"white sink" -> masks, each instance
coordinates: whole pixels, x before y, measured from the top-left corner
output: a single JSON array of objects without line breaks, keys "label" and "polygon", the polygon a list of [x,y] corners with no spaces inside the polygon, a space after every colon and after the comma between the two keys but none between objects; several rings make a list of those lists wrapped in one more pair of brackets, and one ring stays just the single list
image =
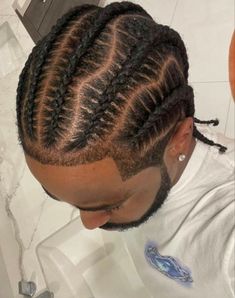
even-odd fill
[{"label": "white sink", "polygon": [[136,271],[131,258],[123,242],[119,232],[108,232],[97,229],[91,231],[84,228],[79,217],[74,220],[38,245],[37,250],[37,255],[42,268],[45,280],[49,290],[54,293],[56,298],[138,298],[149,298],[151,297],[145,288]]}]

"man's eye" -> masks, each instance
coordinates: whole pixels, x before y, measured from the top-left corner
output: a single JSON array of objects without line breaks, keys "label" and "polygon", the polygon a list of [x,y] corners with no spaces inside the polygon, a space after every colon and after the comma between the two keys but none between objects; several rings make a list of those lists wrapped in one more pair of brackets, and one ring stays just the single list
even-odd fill
[{"label": "man's eye", "polygon": [[112,211],[116,211],[122,208],[122,205],[121,205],[114,207],[107,210],[108,212]]}]

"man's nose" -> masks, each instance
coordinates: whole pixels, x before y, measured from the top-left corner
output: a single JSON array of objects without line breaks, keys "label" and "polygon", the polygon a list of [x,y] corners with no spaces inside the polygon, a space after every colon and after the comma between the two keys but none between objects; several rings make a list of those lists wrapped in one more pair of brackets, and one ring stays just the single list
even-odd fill
[{"label": "man's nose", "polygon": [[86,211],[80,210],[80,215],[83,225],[88,229],[94,229],[99,227],[103,225],[109,221],[110,217],[110,215],[105,211]]}]

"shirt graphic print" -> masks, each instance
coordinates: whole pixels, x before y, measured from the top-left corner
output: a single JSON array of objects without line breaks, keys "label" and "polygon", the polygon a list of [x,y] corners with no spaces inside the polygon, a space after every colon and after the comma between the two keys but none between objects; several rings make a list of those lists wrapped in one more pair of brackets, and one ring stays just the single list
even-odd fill
[{"label": "shirt graphic print", "polygon": [[159,253],[157,246],[157,244],[152,241],[148,241],[145,246],[145,257],[148,263],[154,268],[166,276],[178,282],[182,285],[190,287],[190,286],[193,282],[192,275],[190,269],[188,268],[184,265],[177,259],[173,257],[169,256],[164,256]]}]

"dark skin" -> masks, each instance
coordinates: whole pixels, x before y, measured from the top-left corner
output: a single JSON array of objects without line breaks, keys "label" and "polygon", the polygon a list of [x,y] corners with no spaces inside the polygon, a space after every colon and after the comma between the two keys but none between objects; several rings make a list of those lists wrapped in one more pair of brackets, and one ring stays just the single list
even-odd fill
[{"label": "dark skin", "polygon": [[[136,175],[123,182],[114,159],[108,158],[90,164],[68,167],[60,166],[44,165],[29,156],[25,153],[26,162],[33,175],[48,192],[57,199],[82,209],[80,212],[81,219],[84,225],[88,229],[100,228],[107,229],[117,229],[122,230],[138,226],[147,220],[149,216],[155,214],[159,207],[156,203],[157,200],[165,201],[171,187],[177,183],[181,176],[192,154],[196,144],[195,138],[193,136],[193,117],[188,117],[178,123],[176,131],[169,142],[164,153],[164,163],[165,173],[169,179],[162,179],[162,173],[160,167],[150,167],[143,170]],[[186,155],[184,162],[179,162],[178,158],[181,153]]]}]

